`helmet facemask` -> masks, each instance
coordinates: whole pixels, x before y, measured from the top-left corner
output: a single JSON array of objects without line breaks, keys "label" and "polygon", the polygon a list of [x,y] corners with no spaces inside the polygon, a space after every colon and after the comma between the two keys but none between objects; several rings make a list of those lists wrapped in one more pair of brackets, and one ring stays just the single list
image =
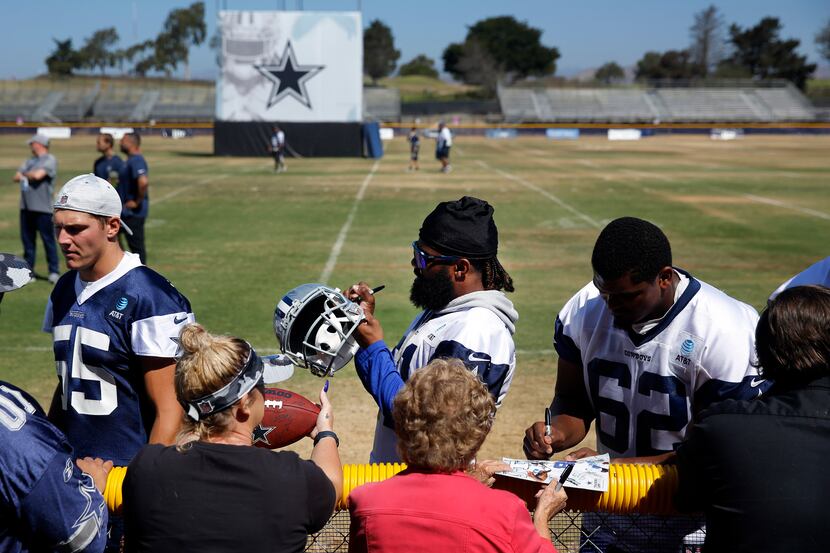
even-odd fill
[{"label": "helmet facemask", "polygon": [[348,300],[338,290],[321,285],[303,285],[289,292],[278,305],[275,314],[274,326],[282,351],[297,365],[307,368],[314,374],[321,377],[331,376],[351,360],[358,348],[353,335],[355,329],[364,319],[362,309],[355,303]]}]

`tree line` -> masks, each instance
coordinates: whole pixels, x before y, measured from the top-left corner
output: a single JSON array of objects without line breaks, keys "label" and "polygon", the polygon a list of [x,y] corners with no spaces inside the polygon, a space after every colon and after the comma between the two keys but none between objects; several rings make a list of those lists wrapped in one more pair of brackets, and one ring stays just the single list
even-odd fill
[{"label": "tree line", "polygon": [[77,49],[73,47],[71,39],[62,40],[54,39],[55,49],[45,60],[49,74],[57,76],[68,76],[79,70],[100,70],[102,74],[109,68],[117,67],[122,74],[128,66],[128,73],[144,77],[149,71],[156,71],[169,76],[180,65],[184,66],[186,78],[189,78],[189,48],[203,43],[206,37],[205,10],[204,2],[199,1],[186,8],[174,9],[168,15],[159,34],[155,38],[122,48],[115,48],[120,39],[115,26],[95,31],[92,35],[86,38],[83,45]]},{"label": "tree line", "polygon": [[[690,40],[687,49],[646,52],[636,64],[634,77],[638,80],[681,80],[734,78],[749,79],[787,79],[803,90],[807,79],[816,70],[816,64],[807,63],[806,57],[797,53],[800,40],[780,38],[781,24],[778,18],[766,17],[754,26],[743,28],[736,24],[726,25],[722,16],[714,5],[696,14],[689,30]],[[461,82],[481,86],[491,94],[499,83],[509,84],[530,77],[554,76],[559,55],[558,48],[544,46],[541,42],[542,31],[507,15],[480,20],[470,27],[463,42],[449,44],[442,53],[443,70]],[[364,32],[364,72],[375,81],[394,72],[401,53],[395,48],[391,29],[380,21],[375,19]],[[398,68],[399,75],[424,75],[437,77],[438,73],[433,60],[422,54]],[[614,61],[603,64],[595,73],[595,80],[609,84],[623,80],[626,71]],[[814,37],[821,55],[830,62],[830,20]]]},{"label": "tree line", "polygon": [[[716,6],[710,6],[695,15],[689,30],[689,47],[679,50],[649,51],[636,63],[635,78],[639,80],[681,80],[720,78],[787,79],[803,90],[807,79],[817,67],[797,52],[800,40],[780,38],[781,24],[778,18],[766,17],[754,26],[743,28],[736,24],[726,25]],[[153,71],[170,75],[182,64],[188,79],[189,48],[203,43],[206,39],[205,2],[198,1],[185,8],[171,10],[156,38],[122,48],[116,48],[120,38],[115,27],[97,30],[76,50],[71,39],[55,40],[55,49],[46,60],[49,74],[62,76],[85,70],[106,72],[109,67],[140,76]],[[480,86],[485,93],[494,94],[499,83],[510,84],[522,79],[554,76],[560,54],[558,49],[541,44],[542,31],[510,16],[484,18],[469,27],[464,41],[449,44],[442,53],[443,70],[458,81]],[[364,72],[375,82],[397,70],[400,75],[439,76],[435,61],[422,53],[399,67],[400,50],[396,50],[392,30],[380,20],[373,20],[364,31]],[[595,80],[609,84],[625,79],[625,70],[615,62],[608,62],[596,70]],[[830,20],[815,37],[821,56],[830,61]],[[218,40],[211,39],[211,47],[216,48]]]}]

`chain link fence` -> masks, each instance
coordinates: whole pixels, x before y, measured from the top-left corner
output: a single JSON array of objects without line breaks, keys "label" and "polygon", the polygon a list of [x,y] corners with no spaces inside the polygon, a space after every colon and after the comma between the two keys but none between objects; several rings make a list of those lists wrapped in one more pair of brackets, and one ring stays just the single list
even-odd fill
[{"label": "chain link fence", "polygon": [[[550,527],[556,549],[561,553],[700,553],[705,536],[702,516],[660,516],[637,514],[584,513],[576,511],[568,511],[557,514],[551,521]],[[344,553],[348,551],[350,520],[349,511],[343,510],[335,513],[321,532],[309,536],[306,551],[310,553]]]}]

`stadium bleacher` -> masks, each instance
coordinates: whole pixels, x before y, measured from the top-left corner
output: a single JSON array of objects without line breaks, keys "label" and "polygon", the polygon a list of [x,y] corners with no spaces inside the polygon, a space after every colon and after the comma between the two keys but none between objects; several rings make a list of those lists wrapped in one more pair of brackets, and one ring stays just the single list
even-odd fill
[{"label": "stadium bleacher", "polygon": [[[498,98],[504,121],[512,123],[568,122],[579,123],[708,123],[804,122],[817,121],[818,114],[807,98],[791,84],[783,82],[763,85],[688,87],[675,86],[612,88],[549,88],[520,86],[498,87]],[[38,79],[27,81],[0,81],[0,121],[18,120],[57,123],[91,121],[114,122],[208,122],[213,120],[215,112],[215,89],[212,83],[175,81],[165,82],[85,79],[65,82]],[[365,87],[363,98],[364,119],[368,121],[400,122],[402,113],[400,94],[395,88]]]},{"label": "stadium bleacher", "polygon": [[779,86],[691,87],[630,88],[560,88],[500,87],[498,93],[501,109],[507,122],[607,122],[611,123],[646,122],[736,122],[777,122],[814,121],[816,116],[808,100],[792,85],[783,83]]},{"label": "stadium bleacher", "polygon": [[400,121],[401,117],[401,103],[399,89],[390,88],[365,87],[363,93],[363,112],[364,120],[371,121]]}]

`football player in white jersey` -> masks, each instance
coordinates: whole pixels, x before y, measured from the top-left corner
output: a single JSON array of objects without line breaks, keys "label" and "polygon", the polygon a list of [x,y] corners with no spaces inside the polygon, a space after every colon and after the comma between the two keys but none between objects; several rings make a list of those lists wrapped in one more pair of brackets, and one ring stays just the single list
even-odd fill
[{"label": "football player in white jersey", "polygon": [[789,279],[780,285],[769,297],[770,302],[776,298],[785,289],[812,284],[830,287],[830,257],[826,257],[812,265],[800,273]]},{"label": "football player in white jersey", "polygon": [[394,397],[412,373],[425,366],[434,358],[458,358],[487,385],[498,406],[507,394],[515,368],[515,349],[512,336],[518,316],[511,302],[502,291],[513,292],[512,279],[497,260],[498,233],[493,217],[493,209],[486,201],[465,196],[460,200],[440,203],[424,221],[417,241],[413,242],[412,264],[415,274],[410,296],[412,303],[424,310],[414,320],[395,348],[390,351],[383,339],[383,329],[374,315],[375,299],[366,283],[362,282],[351,287],[347,294],[354,299],[360,298],[367,322],[358,326],[355,335],[361,348],[354,358],[359,378],[380,407],[370,462],[399,462],[391,413]]},{"label": "football player in white jersey", "polygon": [[[557,316],[554,341],[559,358],[555,393],[551,406],[553,416],[549,436],[545,432],[545,423],[539,420],[526,430],[524,449],[529,458],[541,459],[574,446],[585,438],[592,422],[596,422],[597,446],[600,453],[609,453],[616,462],[664,462],[672,457],[675,446],[683,440],[696,415],[710,404],[729,398],[746,399],[758,396],[771,385],[759,377],[754,362],[754,332],[758,317],[756,310],[673,266],[669,240],[659,228],[645,220],[628,217],[612,220],[599,235],[592,254],[593,280],[569,300]],[[571,459],[597,453],[585,447],[568,455]],[[602,542],[602,530],[592,536],[593,543]]]}]

